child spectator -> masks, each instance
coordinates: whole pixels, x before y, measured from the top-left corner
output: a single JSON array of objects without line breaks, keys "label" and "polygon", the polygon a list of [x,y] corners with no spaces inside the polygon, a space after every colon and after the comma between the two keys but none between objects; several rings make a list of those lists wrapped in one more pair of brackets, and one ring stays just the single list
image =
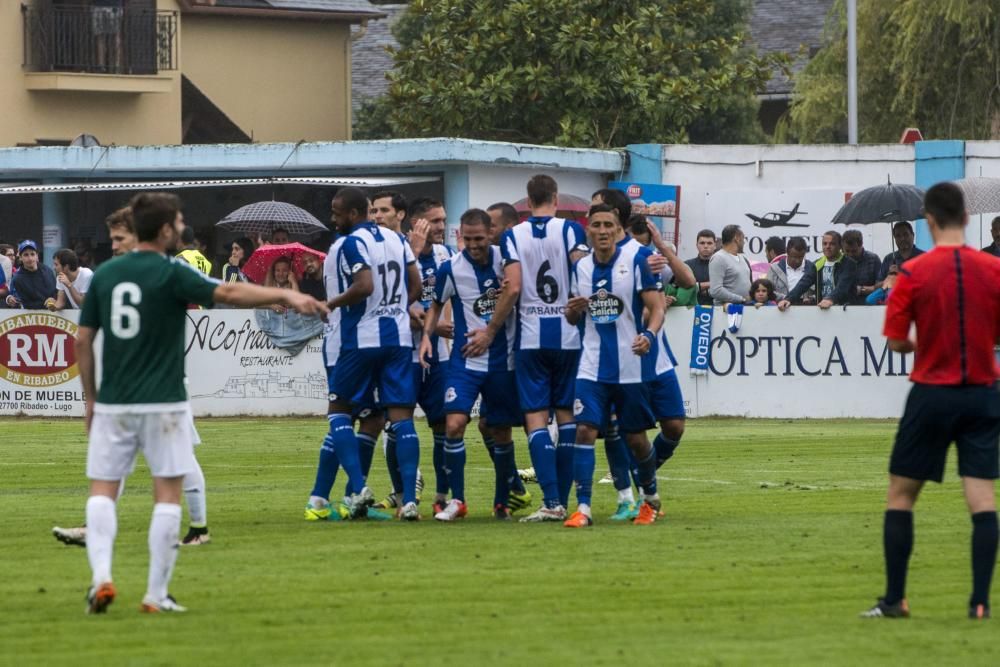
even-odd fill
[{"label": "child spectator", "polygon": [[764,306],[777,306],[777,301],[773,283],[767,279],[757,279],[752,284],[750,290],[750,296],[756,309]]}]

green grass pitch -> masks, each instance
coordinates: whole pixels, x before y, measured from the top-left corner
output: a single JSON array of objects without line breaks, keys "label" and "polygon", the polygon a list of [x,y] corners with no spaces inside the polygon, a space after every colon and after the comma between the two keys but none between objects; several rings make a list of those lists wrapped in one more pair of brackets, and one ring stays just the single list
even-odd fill
[{"label": "green grass pitch", "polygon": [[[692,420],[679,452],[660,472],[666,517],[651,527],[612,524],[613,487],[595,485],[595,527],[573,531],[557,525],[498,524],[489,517],[493,473],[477,434],[468,441],[470,518],[456,525],[421,522],[308,523],[301,520],[326,420],[315,420],[215,419],[198,421],[204,444],[197,450],[207,478],[211,545],[181,551],[171,590],[191,610],[187,615],[145,616],[137,611],[145,587],[150,499],[148,472],[141,463],[119,504],[119,531],[113,571],[120,595],[106,616],[88,617],[82,612],[89,573],[85,550],[58,544],[49,533],[52,525],[77,525],[83,516],[85,444],[80,420],[0,420],[4,435],[0,447],[0,664],[406,665],[745,664],[997,664],[999,621],[976,623],[964,618],[969,587],[969,523],[952,463],[945,485],[929,487],[916,512],[916,540],[908,594],[914,617],[906,621],[857,619],[883,589],[881,519],[887,458],[895,425],[891,422]],[[378,494],[387,488],[383,457],[376,453],[372,484]],[[432,481],[428,431],[421,425],[424,474]],[[522,435],[518,443],[518,463],[529,463]]]}]

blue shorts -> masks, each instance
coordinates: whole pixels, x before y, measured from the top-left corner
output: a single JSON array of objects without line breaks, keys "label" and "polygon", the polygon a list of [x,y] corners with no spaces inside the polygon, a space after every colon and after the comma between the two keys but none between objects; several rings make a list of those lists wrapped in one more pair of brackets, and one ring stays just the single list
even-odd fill
[{"label": "blue shorts", "polygon": [[646,383],[649,390],[651,406],[653,414],[657,420],[674,419],[685,419],[686,415],[681,391],[675,370],[671,369],[650,382]]},{"label": "blue shorts", "polygon": [[487,424],[492,427],[519,426],[523,424],[523,416],[514,398],[516,385],[513,371],[503,371],[483,372],[467,370],[461,363],[450,363],[448,369],[444,404],[446,413],[458,413],[469,415],[477,397],[482,396],[480,414],[488,412]]},{"label": "blue shorts", "polygon": [[[372,385],[360,403],[353,406],[352,413],[352,417],[356,419],[365,419],[372,415],[378,408],[377,404],[374,397],[374,386]],[[326,371],[328,388],[328,392],[331,397],[335,395],[333,391],[333,385],[336,371],[334,366],[327,366]]]},{"label": "blue shorts", "polygon": [[618,384],[604,383],[581,379],[576,379],[576,395],[573,410],[576,421],[600,430],[604,430],[611,410],[617,415],[620,432],[627,433],[636,433],[645,432],[656,424],[649,402],[649,391],[643,383]]},{"label": "blue shorts", "polygon": [[361,405],[374,389],[378,390],[378,405],[383,408],[396,407],[412,408],[416,402],[416,390],[412,367],[412,349],[401,347],[369,348],[342,351],[336,364],[333,381],[330,385],[330,398],[349,401],[353,405]]},{"label": "blue shorts", "polygon": [[515,352],[517,391],[522,411],[526,413],[554,409],[570,409],[573,405],[577,369],[580,355],[580,350],[520,350]]},{"label": "blue shorts", "polygon": [[417,389],[417,402],[425,414],[428,424],[432,426],[442,424],[445,420],[444,401],[447,361],[432,364],[429,369],[425,369],[418,363],[412,363],[413,371],[414,385]]}]

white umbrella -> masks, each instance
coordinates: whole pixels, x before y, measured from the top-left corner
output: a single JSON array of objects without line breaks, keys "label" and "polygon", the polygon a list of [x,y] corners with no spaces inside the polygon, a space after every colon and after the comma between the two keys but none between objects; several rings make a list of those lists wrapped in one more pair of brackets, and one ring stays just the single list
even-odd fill
[{"label": "white umbrella", "polygon": [[963,191],[967,211],[970,215],[1000,212],[1000,178],[978,177],[970,177],[954,181]]}]

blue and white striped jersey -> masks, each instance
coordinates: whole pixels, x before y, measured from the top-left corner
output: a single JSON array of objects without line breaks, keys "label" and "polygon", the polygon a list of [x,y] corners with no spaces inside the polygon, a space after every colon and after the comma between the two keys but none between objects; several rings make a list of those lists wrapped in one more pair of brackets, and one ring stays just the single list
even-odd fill
[{"label": "blue and white striped jersey", "polygon": [[[324,366],[333,367],[336,363],[339,357],[341,346],[340,332],[341,328],[341,309],[332,309],[328,315],[324,328],[324,343],[323,348]],[[338,271],[341,250],[345,237],[339,237],[331,245],[324,261],[323,272],[323,278],[328,301],[341,293]]]},{"label": "blue and white striped jersey", "polygon": [[570,253],[575,250],[589,251],[582,228],[577,222],[551,217],[531,217],[505,232],[501,241],[501,251],[505,265],[520,261],[522,273],[522,286],[518,308],[516,349],[580,350],[580,334],[578,328],[570,324],[563,318],[570,285]]},{"label": "blue and white striped jersey", "polygon": [[[492,318],[499,296],[502,278],[502,261],[499,247],[491,245],[489,259],[485,265],[476,264],[465,251],[455,255],[439,268],[435,290],[435,300],[442,305],[451,299],[454,322],[454,341],[464,341],[468,332],[486,327]],[[460,364],[469,370],[484,372],[514,369],[513,345],[516,328],[516,316],[512,312],[504,327],[500,329],[487,352],[478,357],[464,358],[461,351],[462,345],[457,342],[452,346],[451,363]]]},{"label": "blue and white striped jersey", "polygon": [[[589,298],[588,310],[584,315],[582,350],[577,378],[612,384],[638,383],[653,377],[644,371],[643,357],[633,354],[631,347],[637,334],[644,329],[642,292],[648,290],[662,290],[662,283],[650,271],[646,260],[650,253],[638,243],[627,243],[619,246],[608,264],[600,264],[592,254],[575,263],[573,275],[573,293]],[[656,345],[654,341],[648,356],[656,354]]]},{"label": "blue and white striped jersey", "polygon": [[[643,359],[643,378],[648,379],[656,377],[673,369],[676,365],[676,360],[669,345],[665,325],[657,337],[657,343]],[[619,248],[628,247],[633,247],[646,250],[651,254],[659,254],[654,250],[641,244],[633,238],[627,237],[618,243]],[[673,277],[673,271],[668,264],[661,272],[661,286],[667,284]]]},{"label": "blue and white striped jersey", "polygon": [[353,282],[357,273],[365,269],[371,269],[374,288],[366,301],[341,309],[341,334],[342,350],[395,347],[412,348],[413,342],[408,311],[407,268],[415,259],[407,241],[397,233],[368,222],[355,226],[345,238],[338,254],[337,274],[338,278],[337,293],[345,292]]},{"label": "blue and white striped jersey", "polygon": [[[455,254],[453,250],[444,244],[431,244],[429,252],[417,256],[418,267],[421,275],[422,287],[420,302],[425,312],[429,309],[431,304],[435,297],[435,286],[438,270],[442,264]],[[448,358],[447,340],[436,335],[432,337],[433,342],[431,363],[437,363]],[[418,330],[414,334],[414,354],[413,361],[419,364],[418,350],[424,332]]]}]

